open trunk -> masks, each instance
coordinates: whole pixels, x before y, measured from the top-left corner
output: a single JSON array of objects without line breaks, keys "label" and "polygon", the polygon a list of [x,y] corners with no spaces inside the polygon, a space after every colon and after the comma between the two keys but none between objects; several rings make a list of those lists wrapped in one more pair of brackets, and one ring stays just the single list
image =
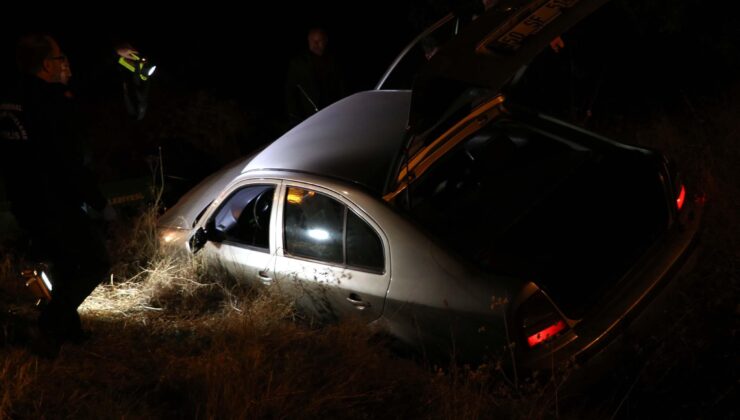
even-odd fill
[{"label": "open trunk", "polygon": [[397,196],[396,203],[410,210],[413,218],[433,232],[446,244],[489,271],[510,274],[535,283],[547,292],[567,317],[578,319],[599,296],[611,289],[667,227],[669,214],[659,170],[654,153],[605,142],[581,132],[562,136],[521,120],[503,118],[488,125],[464,141],[412,184],[407,193]]}]

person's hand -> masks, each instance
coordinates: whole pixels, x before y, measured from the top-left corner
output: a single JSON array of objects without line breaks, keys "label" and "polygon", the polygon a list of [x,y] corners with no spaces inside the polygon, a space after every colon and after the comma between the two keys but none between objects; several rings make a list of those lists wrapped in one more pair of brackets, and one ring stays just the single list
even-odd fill
[{"label": "person's hand", "polygon": [[139,54],[138,50],[137,50],[128,43],[124,43],[116,46],[116,53],[121,57],[131,60],[138,60],[139,58],[138,54]]}]

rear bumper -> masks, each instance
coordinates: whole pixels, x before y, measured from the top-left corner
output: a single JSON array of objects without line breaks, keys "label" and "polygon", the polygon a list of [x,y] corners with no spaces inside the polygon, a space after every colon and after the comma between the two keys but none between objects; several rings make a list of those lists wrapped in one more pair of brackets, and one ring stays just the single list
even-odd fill
[{"label": "rear bumper", "polygon": [[533,369],[547,369],[558,363],[568,360],[583,362],[598,353],[609,343],[631,325],[668,285],[675,283],[673,279],[681,277],[693,267],[700,237],[704,207],[704,197],[694,199],[690,206],[684,208],[679,219],[669,230],[625,276],[615,291],[593,305],[594,309],[565,334],[540,349],[524,351],[522,357],[524,366]]}]

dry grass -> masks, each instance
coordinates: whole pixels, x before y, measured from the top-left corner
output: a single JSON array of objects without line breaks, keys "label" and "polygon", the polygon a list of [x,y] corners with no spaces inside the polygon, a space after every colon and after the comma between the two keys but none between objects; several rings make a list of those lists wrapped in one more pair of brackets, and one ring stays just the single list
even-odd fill
[{"label": "dry grass", "polygon": [[[530,411],[521,408],[522,402],[542,399],[540,391],[513,392],[495,367],[430,369],[392,354],[381,338],[373,334],[365,325],[354,321],[318,328],[295,322],[293,303],[267,287],[256,289],[239,284],[224,271],[213,268],[197,258],[183,261],[164,256],[153,246],[136,247],[118,246],[116,271],[112,279],[99,286],[80,308],[85,326],[94,334],[91,340],[79,346],[65,345],[56,360],[38,359],[22,346],[0,348],[0,418],[314,418],[379,417],[402,418],[482,418],[498,412],[505,417],[519,417]],[[151,214],[144,214],[130,238],[152,238]],[[2,285],[14,282],[14,262],[6,253]]]},{"label": "dry grass", "polygon": [[[386,417],[479,418],[495,412],[510,413],[519,397],[507,392],[493,369],[430,372],[411,361],[395,357],[364,325],[351,322],[320,328],[309,328],[292,322],[293,306],[270,290],[227,289],[191,279],[161,288],[161,276],[175,274],[171,269],[142,281],[129,281],[99,287],[81,309],[86,326],[94,332],[94,338],[80,346],[65,345],[56,360],[39,359],[20,348],[0,349],[4,361],[0,368],[0,417],[45,418],[99,418],[108,414],[126,418],[335,418],[356,417]],[[161,304],[177,293],[183,296],[174,306]],[[213,306],[214,293],[222,297],[221,306]]]}]

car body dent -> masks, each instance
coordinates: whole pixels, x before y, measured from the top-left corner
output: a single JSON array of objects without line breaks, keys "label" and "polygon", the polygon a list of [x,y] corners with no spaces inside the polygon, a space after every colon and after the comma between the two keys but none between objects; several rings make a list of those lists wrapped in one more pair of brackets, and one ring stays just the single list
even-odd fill
[{"label": "car body dent", "polygon": [[[320,185],[319,179],[303,174],[284,174],[285,180],[276,219],[277,227],[275,234],[277,246],[275,275],[277,287],[284,293],[295,299],[297,303],[308,315],[324,321],[333,321],[354,316],[369,322],[377,319],[382,315],[387,293],[392,276],[392,259],[390,243],[385,231],[375,220],[373,200],[361,191],[357,191],[352,185],[344,185],[340,182]],[[291,186],[316,192],[332,199],[348,208],[356,214],[375,231],[381,241],[384,257],[384,267],[380,272],[355,267],[339,263],[329,263],[299,256],[290,255],[285,251],[284,240],[284,208],[287,191]]]}]

